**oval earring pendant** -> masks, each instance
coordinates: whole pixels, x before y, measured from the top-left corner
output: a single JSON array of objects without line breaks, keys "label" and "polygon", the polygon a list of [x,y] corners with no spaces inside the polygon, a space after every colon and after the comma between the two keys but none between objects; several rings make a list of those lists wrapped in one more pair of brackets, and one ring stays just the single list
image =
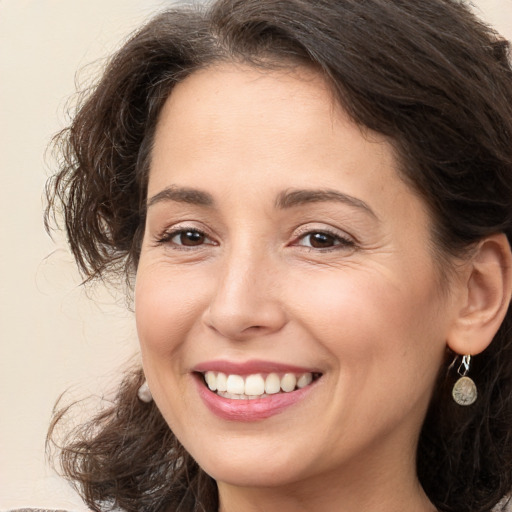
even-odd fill
[{"label": "oval earring pendant", "polygon": [[144,381],[144,382],[139,388],[137,393],[139,400],[146,403],[150,403],[153,399],[150,389],[146,381]]},{"label": "oval earring pendant", "polygon": [[475,384],[473,380],[468,377],[464,376],[459,378],[455,384],[452,391],[452,397],[456,403],[462,406],[468,406],[472,404],[476,401],[477,397],[477,389]]}]

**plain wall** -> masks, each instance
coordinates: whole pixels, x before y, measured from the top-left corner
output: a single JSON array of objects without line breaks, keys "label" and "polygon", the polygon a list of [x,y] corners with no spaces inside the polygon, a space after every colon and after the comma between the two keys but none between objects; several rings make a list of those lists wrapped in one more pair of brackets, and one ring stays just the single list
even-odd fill
[{"label": "plain wall", "polygon": [[111,373],[137,352],[133,323],[122,298],[116,298],[98,288],[94,291],[97,301],[88,300],[61,234],[52,242],[45,232],[42,220],[44,184],[54,165],[44,154],[51,136],[67,124],[66,105],[75,90],[75,74],[82,83],[102,65],[97,60],[110,54],[131,31],[158,9],[172,3],[159,0],[0,0],[0,209],[0,509],[18,506],[60,507],[78,511],[84,507],[68,485],[44,464],[44,442],[52,408],[59,394],[70,386],[76,397],[102,392],[113,378]]},{"label": "plain wall", "polygon": [[[75,90],[75,74],[79,69],[116,49],[126,35],[157,10],[172,4],[162,0],[0,0],[0,210],[0,510],[12,507],[33,506],[86,510],[69,487],[46,466],[44,458],[44,441],[53,405],[61,392],[70,387],[74,396],[85,396],[91,393],[99,394],[116,380],[117,369],[138,352],[132,314],[126,310],[123,299],[96,287],[92,301],[87,297],[61,234],[56,233],[54,242],[45,233],[42,221],[44,183],[52,167],[51,158],[44,163],[44,153],[51,136],[66,125],[66,102]],[[512,0],[480,0],[475,2],[477,9],[507,37],[512,40]],[[77,75],[82,81],[101,67],[97,62]]]}]

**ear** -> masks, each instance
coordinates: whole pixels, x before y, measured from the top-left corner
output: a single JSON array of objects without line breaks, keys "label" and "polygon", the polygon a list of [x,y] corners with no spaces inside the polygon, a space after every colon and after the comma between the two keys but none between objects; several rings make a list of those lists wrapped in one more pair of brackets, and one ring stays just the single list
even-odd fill
[{"label": "ear", "polygon": [[481,241],[470,259],[464,267],[460,305],[457,315],[448,335],[447,342],[450,349],[459,354],[466,355],[475,355],[486,349],[492,341],[506,314],[510,303],[512,290],[512,258],[511,249],[505,234],[498,234],[486,238]]}]

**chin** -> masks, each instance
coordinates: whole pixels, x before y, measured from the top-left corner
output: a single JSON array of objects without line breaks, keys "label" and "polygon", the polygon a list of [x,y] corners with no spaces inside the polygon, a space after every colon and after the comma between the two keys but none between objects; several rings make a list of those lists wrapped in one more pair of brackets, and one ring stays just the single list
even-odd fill
[{"label": "chin", "polygon": [[245,446],[239,447],[233,446],[239,443],[231,443],[229,448],[225,446],[212,453],[211,445],[205,450],[198,449],[196,453],[191,453],[201,468],[216,481],[239,487],[275,487],[284,486],[304,478],[302,465],[312,467],[304,459],[303,449],[292,450],[281,442],[281,450],[276,450],[273,444],[264,446],[260,443],[254,444],[252,448],[248,449],[247,442],[243,441]]},{"label": "chin", "polygon": [[290,472],[290,467],[277,466],[273,464],[269,467],[267,459],[259,457],[250,464],[226,464],[224,460],[221,465],[214,463],[203,466],[200,464],[201,468],[217,482],[221,482],[232,486],[241,487],[263,488],[280,487],[288,485],[300,480],[295,467],[293,473]]}]

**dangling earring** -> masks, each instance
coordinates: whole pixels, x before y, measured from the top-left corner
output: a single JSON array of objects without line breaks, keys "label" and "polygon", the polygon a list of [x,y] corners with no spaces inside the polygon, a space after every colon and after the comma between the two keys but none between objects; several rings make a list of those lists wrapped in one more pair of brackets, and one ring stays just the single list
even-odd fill
[{"label": "dangling earring", "polygon": [[471,357],[470,355],[464,355],[461,363],[457,371],[460,377],[454,385],[452,392],[452,397],[456,403],[462,406],[468,406],[474,403],[477,398],[477,389],[473,380],[467,376],[469,368]]},{"label": "dangling earring", "polygon": [[145,382],[139,387],[137,394],[138,398],[143,402],[148,403],[150,403],[153,399],[149,386],[148,387],[147,381],[143,381]]}]

